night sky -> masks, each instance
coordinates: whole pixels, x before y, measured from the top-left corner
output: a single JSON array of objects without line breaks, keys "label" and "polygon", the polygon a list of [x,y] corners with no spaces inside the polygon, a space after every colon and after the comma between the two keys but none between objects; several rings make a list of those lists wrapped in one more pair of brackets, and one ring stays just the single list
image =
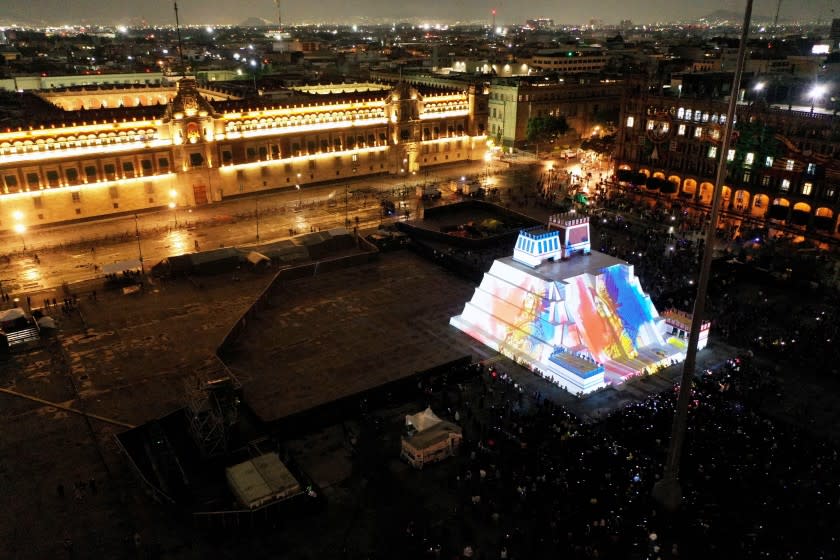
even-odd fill
[{"label": "night sky", "polygon": [[[283,0],[284,20],[290,23],[340,22],[359,23],[366,18],[421,18],[433,23],[475,22],[484,19],[489,20],[490,8],[497,7],[497,24],[523,23],[528,18],[549,17],[560,23],[585,23],[594,18],[613,24],[624,18],[641,23],[660,21],[686,21],[707,15],[719,9],[743,13],[745,2],[736,0],[709,0],[703,3],[692,0],[589,0],[585,2],[562,2],[547,0],[505,1],[477,0],[426,0],[410,2],[397,0],[318,0],[314,2],[294,2]],[[69,24],[90,23],[135,25],[144,20],[151,24],[169,24],[173,20],[171,0],[114,1],[92,0],[0,0],[0,23],[20,22],[25,23]],[[180,0],[181,22],[187,24],[237,24],[249,17],[258,17],[275,21],[276,15],[273,0]],[[831,0],[783,0],[780,19],[792,18],[830,20],[834,15]],[[754,13],[772,18],[776,8],[776,0],[755,0]]]}]

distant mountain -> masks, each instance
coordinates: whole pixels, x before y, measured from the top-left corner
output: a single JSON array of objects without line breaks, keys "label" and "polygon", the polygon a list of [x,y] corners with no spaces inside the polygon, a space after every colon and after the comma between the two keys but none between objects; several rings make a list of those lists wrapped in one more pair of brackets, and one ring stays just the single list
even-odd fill
[{"label": "distant mountain", "polygon": [[[744,13],[740,12],[722,9],[718,9],[699,19],[709,22],[715,22],[726,21],[734,23],[739,23],[743,21]],[[753,13],[751,17],[751,23],[755,24],[763,22],[772,22],[774,18],[764,15],[758,15]],[[782,17],[779,21],[783,21]]]},{"label": "distant mountain", "polygon": [[241,27],[265,27],[273,25],[271,22],[265,19],[257,17],[250,17],[245,20],[238,25]]}]

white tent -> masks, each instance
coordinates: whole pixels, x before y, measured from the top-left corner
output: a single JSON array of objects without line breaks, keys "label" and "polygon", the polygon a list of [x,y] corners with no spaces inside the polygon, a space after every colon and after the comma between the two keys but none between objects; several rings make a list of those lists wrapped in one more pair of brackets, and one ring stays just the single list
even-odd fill
[{"label": "white tent", "polygon": [[103,265],[102,269],[104,274],[113,274],[122,272],[128,270],[141,270],[141,263],[139,259],[129,259]]},{"label": "white tent", "polygon": [[442,422],[442,420],[434,414],[430,407],[423,411],[412,415],[406,415],[406,425],[411,425],[419,432],[424,431]]},{"label": "white tent", "polygon": [[17,320],[26,316],[24,310],[18,307],[16,307],[4,311],[0,311],[0,323],[5,322],[9,322]]},{"label": "white tent", "polygon": [[248,253],[246,258],[250,264],[255,265],[262,263],[270,263],[271,259],[265,255],[256,251],[252,251]]},{"label": "white tent", "polygon": [[272,452],[257,457],[248,461],[226,468],[226,478],[231,489],[243,506],[253,509],[274,501],[289,497],[302,491],[299,484],[292,474],[281,461],[277,453]]},{"label": "white tent", "polygon": [[48,316],[43,316],[38,320],[38,324],[40,328],[45,329],[56,329],[57,325],[55,321],[52,317]]}]

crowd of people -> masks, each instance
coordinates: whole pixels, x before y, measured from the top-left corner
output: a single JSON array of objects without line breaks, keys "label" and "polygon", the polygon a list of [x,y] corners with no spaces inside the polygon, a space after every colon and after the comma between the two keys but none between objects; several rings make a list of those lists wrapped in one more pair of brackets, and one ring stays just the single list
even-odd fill
[{"label": "crowd of people", "polygon": [[710,558],[838,558],[840,517],[840,461],[837,445],[813,439],[796,426],[782,425],[761,413],[756,393],[774,394],[778,387],[768,381],[768,372],[751,359],[732,359],[716,371],[706,371],[695,383],[680,479],[685,500],[677,513],[664,512],[651,497],[652,486],[662,474],[678,387],[632,404],[593,424],[584,423],[568,410],[540,394],[526,394],[512,378],[491,367],[449,401],[464,426],[465,444],[458,466],[450,470],[458,507],[452,517],[452,529],[442,536],[425,530],[431,520],[412,519],[405,532],[405,545],[417,557],[454,558],[628,558],[635,559]]},{"label": "crowd of people", "polygon": [[[585,423],[554,400],[537,393],[526,396],[515,380],[489,367],[471,389],[459,389],[455,409],[465,430],[465,445],[451,482],[457,496],[454,528],[445,536],[418,528],[415,520],[406,532],[407,546],[419,556],[442,558],[627,558],[650,559],[687,558],[839,558],[840,550],[840,460],[836,443],[813,436],[806,404],[799,403],[800,415],[781,421],[766,410],[765,403],[782,398],[776,364],[798,362],[798,366],[837,373],[833,341],[840,337],[840,304],[829,297],[810,304],[805,298],[793,300],[781,285],[756,286],[752,278],[744,281],[742,263],[724,267],[719,260],[712,272],[707,311],[724,341],[745,351],[742,356],[698,377],[693,391],[681,473],[683,504],[677,513],[667,513],[651,498],[652,487],[662,475],[679,386],[630,405],[595,423]],[[631,262],[657,307],[692,309],[700,260],[704,251],[705,215],[628,199],[602,200],[608,211],[593,213],[593,248]],[[722,246],[739,235],[735,229],[723,227],[717,232]],[[538,193],[514,191],[513,197],[527,205]]]}]

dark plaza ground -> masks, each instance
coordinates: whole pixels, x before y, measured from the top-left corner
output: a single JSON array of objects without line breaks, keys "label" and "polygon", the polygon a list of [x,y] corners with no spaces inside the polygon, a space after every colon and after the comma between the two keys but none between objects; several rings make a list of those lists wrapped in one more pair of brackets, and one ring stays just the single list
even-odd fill
[{"label": "dark plaza ground", "polygon": [[[416,473],[397,459],[398,436],[404,415],[426,406],[422,397],[378,411],[384,425],[383,446],[372,458],[388,473],[386,485],[371,485],[364,471],[372,466],[353,452],[348,435],[363,430],[353,419],[292,438],[285,445],[325,494],[327,506],[322,512],[290,519],[274,532],[217,543],[207,535],[182,525],[141,493],[111,439],[122,426],[93,419],[89,425],[76,413],[3,394],[0,458],[7,515],[17,522],[0,526],[2,542],[11,544],[0,557],[21,558],[64,557],[68,540],[76,557],[145,557],[188,558],[235,557],[248,552],[260,557],[308,558],[358,557],[364,551],[387,549],[400,523],[412,509],[446,521],[454,516],[454,499],[447,486],[453,467],[444,465]],[[468,354],[475,359],[494,359],[493,354],[447,324],[449,317],[460,312],[474,285],[407,251],[383,254],[377,262],[288,283],[272,307],[251,325],[232,367],[241,376],[248,400],[267,414],[282,415]],[[211,354],[225,333],[267,283],[269,275],[222,275],[203,279],[202,286],[186,281],[159,283],[139,297],[100,292],[96,301],[80,293],[79,313],[57,315],[61,323],[61,343],[18,356],[2,365],[2,387],[135,426],[182,406],[183,380]],[[503,360],[497,365],[527,387],[526,395],[535,390],[593,419],[624,403],[668,388],[679,367],[579,401]],[[716,364],[733,350],[717,343],[701,355],[701,367]],[[827,406],[814,408],[828,423],[837,413]],[[86,482],[84,490],[74,493],[75,482]],[[59,483],[66,489],[63,499],[56,493]],[[475,388],[465,387],[466,399]],[[443,405],[440,395],[432,403]],[[141,546],[133,544],[137,532]]]}]

